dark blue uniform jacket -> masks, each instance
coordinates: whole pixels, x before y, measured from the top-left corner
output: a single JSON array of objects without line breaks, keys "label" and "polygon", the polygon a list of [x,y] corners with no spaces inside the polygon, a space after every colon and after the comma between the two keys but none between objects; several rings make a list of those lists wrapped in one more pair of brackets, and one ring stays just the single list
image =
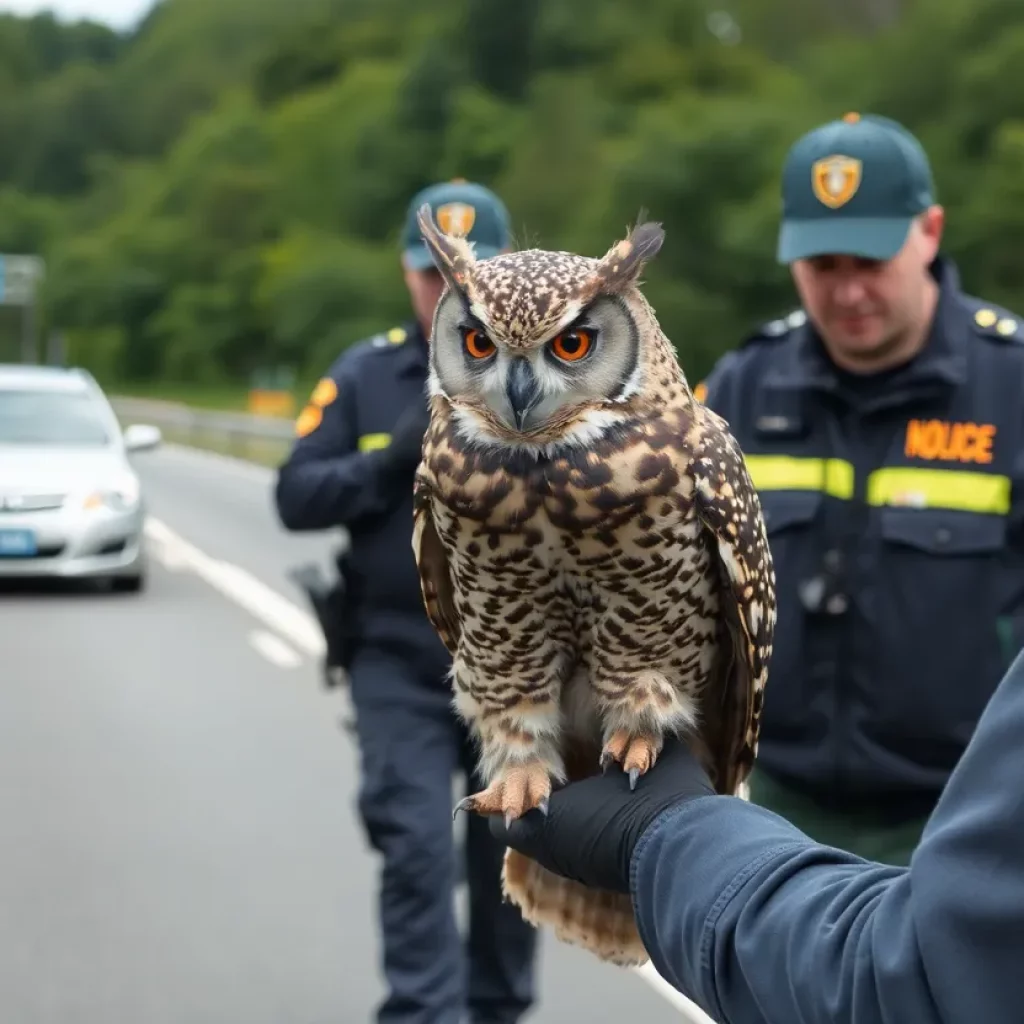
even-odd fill
[{"label": "dark blue uniform jacket", "polygon": [[390,431],[404,411],[415,401],[426,403],[427,345],[419,326],[409,325],[358,343],[345,351],[322,378],[297,422],[298,437],[288,458],[279,471],[275,494],[278,513],[287,529],[301,531],[345,527],[352,539],[347,582],[355,602],[356,631],[361,642],[420,657],[424,674],[445,672],[449,658],[426,615],[412,548],[412,505],[413,471],[396,476],[387,463]]},{"label": "dark blue uniform jacket", "polygon": [[816,844],[771,811],[731,797],[707,797],[689,801],[657,818],[640,839],[631,861],[633,899],[641,934],[657,971],[722,1024],[1006,1024],[1024,1019],[1024,858],[1024,801],[1021,797],[1024,760],[1024,659],[1021,655],[997,689],[927,825],[908,869],[869,864],[853,855]]},{"label": "dark blue uniform jacket", "polygon": [[940,258],[933,269],[942,287],[939,306],[928,345],[911,364],[880,377],[859,381],[836,370],[802,313],[774,323],[720,361],[707,381],[706,403],[725,417],[743,449],[766,516],[778,587],[778,623],[765,704],[758,767],[807,794],[842,807],[894,808],[899,816],[927,815],[961,755],[987,702],[1024,640],[1024,331],[1017,316],[963,294],[953,265]]}]

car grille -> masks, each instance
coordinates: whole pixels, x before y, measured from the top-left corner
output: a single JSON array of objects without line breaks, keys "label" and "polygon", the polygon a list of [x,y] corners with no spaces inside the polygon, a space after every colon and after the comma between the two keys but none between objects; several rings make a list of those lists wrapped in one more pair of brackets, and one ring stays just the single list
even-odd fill
[{"label": "car grille", "polygon": [[55,510],[61,508],[67,495],[62,494],[20,494],[0,493],[0,515],[7,513],[16,513]]}]

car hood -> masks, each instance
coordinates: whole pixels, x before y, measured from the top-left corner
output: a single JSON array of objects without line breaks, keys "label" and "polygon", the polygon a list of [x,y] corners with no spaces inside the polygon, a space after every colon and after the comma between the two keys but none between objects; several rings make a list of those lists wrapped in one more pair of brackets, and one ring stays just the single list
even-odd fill
[{"label": "car hood", "polygon": [[62,493],[114,483],[130,475],[134,475],[123,453],[115,449],[63,448],[35,448],[28,446],[0,446],[0,493],[8,492],[19,493],[29,492]]}]

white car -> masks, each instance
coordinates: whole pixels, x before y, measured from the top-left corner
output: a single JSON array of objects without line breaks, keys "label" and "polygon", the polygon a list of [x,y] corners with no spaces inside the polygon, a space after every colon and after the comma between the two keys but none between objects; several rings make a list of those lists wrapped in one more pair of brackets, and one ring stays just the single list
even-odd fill
[{"label": "white car", "polygon": [[139,479],[129,462],[128,453],[156,447],[163,440],[159,428],[138,424],[123,430],[102,389],[88,372],[77,368],[0,364],[0,579],[11,577],[91,578],[106,581],[116,590],[139,591],[145,586],[147,566],[143,533],[145,510]]}]

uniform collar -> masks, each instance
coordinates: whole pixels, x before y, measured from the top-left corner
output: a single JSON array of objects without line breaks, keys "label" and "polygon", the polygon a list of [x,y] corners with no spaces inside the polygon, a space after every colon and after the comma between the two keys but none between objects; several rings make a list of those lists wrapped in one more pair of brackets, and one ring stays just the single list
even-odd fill
[{"label": "uniform collar", "polygon": [[[920,353],[892,377],[893,392],[902,392],[936,384],[956,385],[963,383],[967,376],[967,347],[971,335],[970,312],[962,296],[958,271],[952,260],[939,256],[929,269],[939,284],[939,296],[928,339]],[[794,389],[810,389],[835,392],[841,387],[840,375],[810,321],[806,321],[794,330],[786,356],[776,370],[768,375],[765,384],[767,388]]]},{"label": "uniform collar", "polygon": [[406,339],[402,346],[399,356],[400,362],[397,372],[402,376],[425,376],[428,368],[428,341],[417,320],[403,324],[406,334]]}]

